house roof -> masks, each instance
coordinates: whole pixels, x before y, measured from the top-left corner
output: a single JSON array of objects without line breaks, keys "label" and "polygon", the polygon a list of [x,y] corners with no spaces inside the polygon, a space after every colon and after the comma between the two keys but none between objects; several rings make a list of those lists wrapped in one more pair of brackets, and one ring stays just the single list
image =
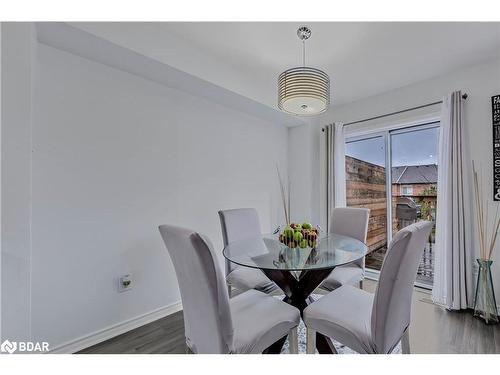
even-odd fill
[{"label": "house roof", "polygon": [[392,167],[392,184],[398,184],[437,183],[437,164],[428,164],[424,165],[402,166]]}]

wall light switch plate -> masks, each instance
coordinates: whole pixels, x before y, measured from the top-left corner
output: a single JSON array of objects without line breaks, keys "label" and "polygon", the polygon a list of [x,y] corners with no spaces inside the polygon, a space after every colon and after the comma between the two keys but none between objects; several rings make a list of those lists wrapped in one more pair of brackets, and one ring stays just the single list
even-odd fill
[{"label": "wall light switch plate", "polygon": [[127,274],[120,277],[119,276],[118,283],[118,291],[121,292],[127,291],[131,289],[132,289],[132,278],[130,274]]}]

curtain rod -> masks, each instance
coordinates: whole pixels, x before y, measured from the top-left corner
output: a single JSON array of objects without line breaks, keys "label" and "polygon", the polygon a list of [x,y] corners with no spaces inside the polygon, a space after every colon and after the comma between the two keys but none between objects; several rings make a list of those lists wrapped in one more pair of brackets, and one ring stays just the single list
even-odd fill
[{"label": "curtain rod", "polygon": [[[346,123],[343,125],[346,126],[356,124],[368,121],[382,118],[402,113],[410,111],[427,107],[442,103],[442,99],[438,101],[422,105],[390,113],[373,117]],[[469,94],[465,93],[462,95],[462,99],[467,99],[468,95]],[[325,128],[322,128],[323,133]]]}]

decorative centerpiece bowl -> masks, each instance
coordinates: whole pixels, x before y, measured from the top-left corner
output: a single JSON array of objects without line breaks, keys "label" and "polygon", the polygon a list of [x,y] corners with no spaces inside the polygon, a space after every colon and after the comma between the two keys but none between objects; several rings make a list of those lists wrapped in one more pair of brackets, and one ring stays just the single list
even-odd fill
[{"label": "decorative centerpiece bowl", "polygon": [[318,229],[313,227],[310,223],[304,222],[303,224],[291,223],[285,227],[279,236],[279,241],[284,244],[290,248],[305,248],[309,247],[314,249],[317,244],[318,240]]}]

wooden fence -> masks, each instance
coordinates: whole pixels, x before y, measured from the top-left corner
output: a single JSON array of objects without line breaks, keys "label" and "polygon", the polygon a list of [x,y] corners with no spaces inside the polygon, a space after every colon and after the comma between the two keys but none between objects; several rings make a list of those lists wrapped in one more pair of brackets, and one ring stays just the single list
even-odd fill
[{"label": "wooden fence", "polygon": [[386,229],[387,225],[386,191],[385,168],[377,165],[347,156],[346,157],[346,190],[347,206],[352,207],[362,207],[371,209],[370,214],[367,238],[367,244],[370,252],[386,245],[387,239]]}]

